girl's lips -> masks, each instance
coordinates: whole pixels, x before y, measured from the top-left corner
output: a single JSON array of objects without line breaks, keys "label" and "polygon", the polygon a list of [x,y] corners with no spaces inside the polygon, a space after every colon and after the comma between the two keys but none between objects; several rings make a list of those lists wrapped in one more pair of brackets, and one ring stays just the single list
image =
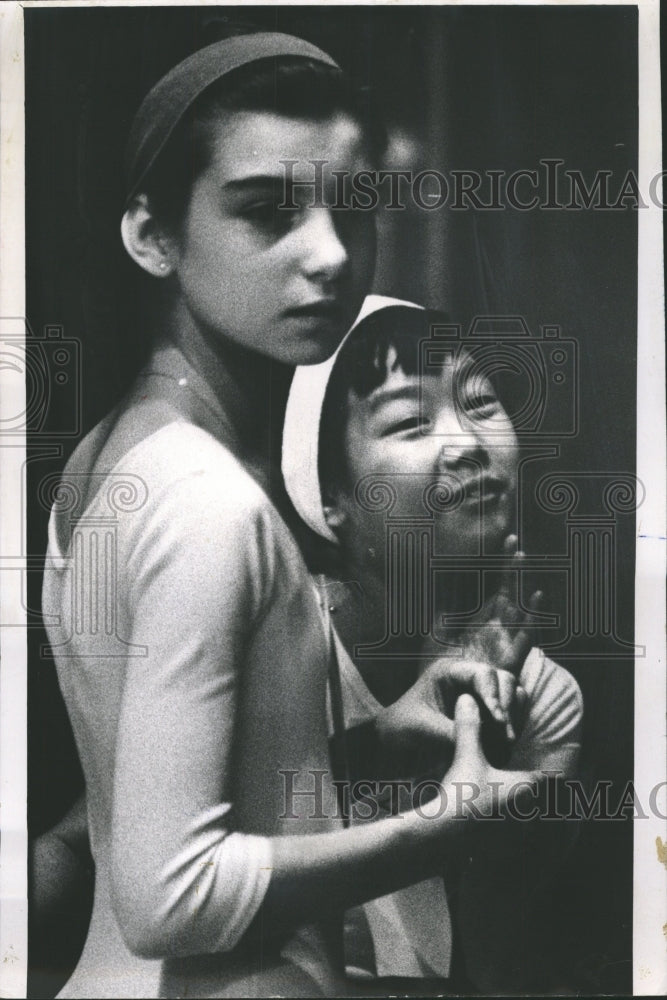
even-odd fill
[{"label": "girl's lips", "polygon": [[342,307],[340,303],[337,299],[322,299],[300,306],[294,307],[286,311],[287,315],[292,317],[337,320],[342,319],[343,313]]},{"label": "girl's lips", "polygon": [[499,501],[507,492],[508,484],[500,479],[483,477],[462,484],[463,494],[462,503],[472,505],[491,504]]}]

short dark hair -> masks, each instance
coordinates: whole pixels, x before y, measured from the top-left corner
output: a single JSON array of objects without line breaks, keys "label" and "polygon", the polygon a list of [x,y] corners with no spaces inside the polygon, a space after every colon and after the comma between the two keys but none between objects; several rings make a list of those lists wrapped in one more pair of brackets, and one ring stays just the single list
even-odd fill
[{"label": "short dark hair", "polygon": [[432,325],[444,322],[444,314],[431,310],[420,310],[405,306],[395,306],[372,313],[359,323],[341,349],[330,378],[322,409],[319,440],[318,471],[323,495],[336,486],[343,485],[346,472],[344,441],[347,422],[348,393],[352,391],[359,397],[364,398],[384,383],[389,375],[388,362],[389,353],[393,349],[396,355],[391,370],[401,370],[407,375],[419,374],[420,368],[420,343],[430,336]]},{"label": "short dark hair", "polygon": [[362,126],[373,156],[379,161],[386,145],[386,131],[370,90],[356,87],[341,69],[307,58],[290,56],[257,60],[223,76],[204,90],[180,122],[140,188],[149,197],[152,211],[166,225],[178,228],[185,214],[194,181],[211,162],[213,151],[213,127],[222,111],[272,111],[282,115],[319,121],[338,112],[347,113]]}]

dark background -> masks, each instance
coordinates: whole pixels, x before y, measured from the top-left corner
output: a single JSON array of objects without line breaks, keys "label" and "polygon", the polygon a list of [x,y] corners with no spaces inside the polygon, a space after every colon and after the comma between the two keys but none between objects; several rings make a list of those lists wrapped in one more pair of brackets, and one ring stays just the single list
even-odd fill
[{"label": "dark background", "polygon": [[[110,409],[135,369],[145,345],[133,302],[134,286],[117,230],[123,203],[122,152],[129,123],[144,92],[176,61],[215,38],[226,17],[302,35],[330,51],[361,83],[373,85],[391,129],[390,166],[438,169],[536,169],[541,158],[556,156],[591,180],[595,169],[613,170],[612,192],[637,161],[637,15],[634,7],[440,8],[369,7],[26,9],[26,217],[28,322],[32,336],[42,337],[46,326],[62,328],[62,337],[78,341],[80,382],[70,370],[66,384],[52,382],[48,403],[30,435],[28,473],[29,553],[38,561],[46,546],[47,510],[36,498],[43,476],[60,470],[79,438]],[[377,291],[409,297],[444,310],[465,327],[479,313],[522,315],[535,333],[542,324],[556,324],[579,344],[581,364],[579,434],[564,441],[549,470],[633,472],[635,461],[636,319],[636,213],[631,207],[620,211],[424,211],[412,206],[400,213],[381,213]],[[630,822],[585,823],[573,856],[553,895],[555,949],[563,953],[563,983],[581,993],[631,992],[632,837]],[[29,825],[33,837],[54,823],[78,795],[82,778],[39,619],[40,570],[29,576]],[[632,776],[633,660],[575,659],[566,662],[581,684],[586,704],[585,774],[612,781],[619,792]],[[633,634],[634,515],[618,518],[617,633],[627,639]],[[31,995],[49,995],[76,944],[74,923],[48,955],[32,941]],[[562,526],[545,516],[525,525],[527,540],[556,551]],[[55,371],[51,347],[45,355],[50,374]]]}]

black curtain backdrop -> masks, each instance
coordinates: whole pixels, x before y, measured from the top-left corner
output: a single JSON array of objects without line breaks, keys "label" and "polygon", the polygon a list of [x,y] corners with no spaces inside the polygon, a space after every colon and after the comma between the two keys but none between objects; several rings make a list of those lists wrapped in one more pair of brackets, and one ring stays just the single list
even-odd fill
[{"label": "black curtain backdrop", "polygon": [[[56,822],[81,791],[81,774],[38,612],[48,512],[37,496],[44,477],[60,470],[79,439],[109,410],[135,371],[145,347],[132,272],[122,249],[118,228],[123,199],[122,152],[129,123],[143,94],[172,64],[214,38],[227,17],[302,35],[329,50],[361,83],[373,86],[390,126],[389,166],[442,171],[539,170],[541,159],[554,158],[591,181],[596,170],[611,171],[612,202],[627,172],[637,168],[637,11],[630,7],[497,8],[383,7],[126,8],[26,9],[26,164],[27,320],[33,335],[53,334],[45,355],[51,381],[47,407],[30,437],[27,475],[28,553],[36,558],[29,579],[29,825],[33,837]],[[375,290],[420,300],[443,310],[465,329],[479,313],[522,316],[532,332],[552,323],[579,345],[580,373],[578,434],[562,439],[557,457],[536,464],[533,477],[556,471],[634,473],[635,451],[637,212],[630,206],[620,210],[458,210],[449,204],[431,212],[409,202],[404,212],[379,213],[381,250]],[[575,852],[553,895],[554,930],[564,954],[563,981],[585,994],[631,992],[632,834],[630,822],[584,823]],[[576,658],[565,661],[580,682],[586,703],[585,774],[613,782],[618,792],[633,775],[633,659]],[[616,516],[616,631],[627,640],[633,633],[634,513]],[[524,521],[526,548],[543,553],[560,551],[563,522],[542,512]],[[52,950],[52,968],[32,970],[32,996],[50,995],[74,957],[61,941]],[[80,379],[69,369],[66,383],[56,382],[53,355],[58,337],[73,342]],[[595,479],[582,481],[582,502],[599,508]],[[556,605],[565,599],[555,581],[549,596]],[[571,200],[566,183],[559,200]]]}]

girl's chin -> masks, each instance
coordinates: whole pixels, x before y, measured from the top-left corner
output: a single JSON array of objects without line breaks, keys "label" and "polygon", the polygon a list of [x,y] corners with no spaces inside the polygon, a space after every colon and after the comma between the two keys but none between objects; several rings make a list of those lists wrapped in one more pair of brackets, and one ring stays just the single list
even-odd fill
[{"label": "girl's chin", "polygon": [[436,540],[437,550],[434,554],[460,555],[477,556],[502,554],[505,539],[511,530],[509,517],[496,517],[490,518],[477,518],[473,524],[464,522],[456,525],[448,524],[445,530],[436,531]]},{"label": "girl's chin", "polygon": [[296,340],[289,345],[289,350],[285,351],[285,362],[293,366],[302,365],[308,366],[319,364],[329,359],[337,349],[343,338],[345,331],[334,329],[326,335]]}]

